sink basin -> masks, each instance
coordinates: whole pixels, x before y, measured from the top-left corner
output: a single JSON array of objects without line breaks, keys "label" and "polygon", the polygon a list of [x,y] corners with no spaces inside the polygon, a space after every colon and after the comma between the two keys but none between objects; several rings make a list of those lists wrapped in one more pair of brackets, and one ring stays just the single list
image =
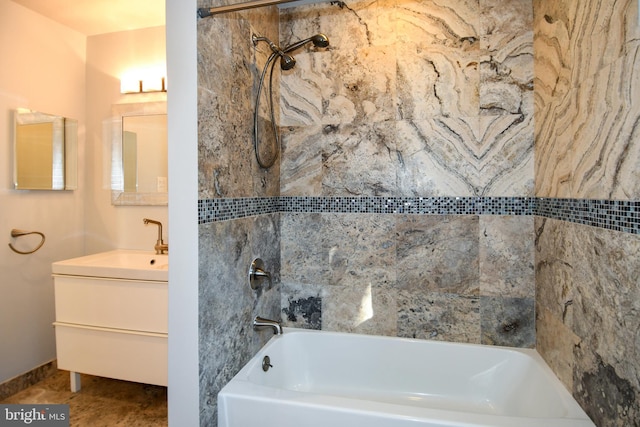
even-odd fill
[{"label": "sink basin", "polygon": [[160,281],[168,281],[168,255],[157,255],[154,251],[126,250],[121,249],[55,262],[51,265],[53,274],[71,275],[97,277],[143,280]]}]

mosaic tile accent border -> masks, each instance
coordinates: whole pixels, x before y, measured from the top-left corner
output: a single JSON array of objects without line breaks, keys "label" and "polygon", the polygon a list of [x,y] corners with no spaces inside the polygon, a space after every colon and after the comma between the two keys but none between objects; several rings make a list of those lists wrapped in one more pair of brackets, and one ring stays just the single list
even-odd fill
[{"label": "mosaic tile accent border", "polygon": [[442,215],[534,215],[578,223],[627,233],[640,234],[640,201],[566,199],[515,197],[277,197],[270,198],[234,198],[198,200],[198,220],[200,224],[279,212],[322,213],[356,213]]},{"label": "mosaic tile accent border", "polygon": [[272,197],[270,198],[227,198],[205,199],[198,200],[198,224],[204,224],[219,221],[243,218],[246,217],[274,213],[279,212],[279,206],[278,197]]},{"label": "mosaic tile accent border", "polygon": [[505,197],[279,197],[280,212],[309,212],[320,213],[324,212],[347,213],[373,213],[392,214],[396,213],[434,215],[481,215],[485,214],[508,215],[531,215],[533,211],[533,198]]},{"label": "mosaic tile accent border", "polygon": [[545,198],[536,198],[535,215],[577,223],[612,230],[636,234],[640,234],[640,201],[604,200],[569,199]]}]

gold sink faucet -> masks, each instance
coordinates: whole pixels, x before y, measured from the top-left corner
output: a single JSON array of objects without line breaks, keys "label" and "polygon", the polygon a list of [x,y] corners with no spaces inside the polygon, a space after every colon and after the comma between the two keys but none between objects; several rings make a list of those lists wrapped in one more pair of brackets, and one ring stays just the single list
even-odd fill
[{"label": "gold sink faucet", "polygon": [[146,218],[143,218],[143,223],[146,225],[150,223],[154,224],[158,226],[158,238],[156,243],[154,247],[156,254],[164,254],[166,250],[168,254],[168,244],[163,243],[162,234],[162,222]]}]

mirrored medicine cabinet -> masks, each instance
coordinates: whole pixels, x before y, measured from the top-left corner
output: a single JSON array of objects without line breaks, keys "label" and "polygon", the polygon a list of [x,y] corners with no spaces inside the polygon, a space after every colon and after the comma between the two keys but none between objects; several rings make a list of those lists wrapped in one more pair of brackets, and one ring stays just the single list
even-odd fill
[{"label": "mirrored medicine cabinet", "polygon": [[72,190],[77,189],[77,163],[78,125],[77,120],[72,119],[22,108],[14,110],[14,133],[13,170],[14,188],[18,190]]},{"label": "mirrored medicine cabinet", "polygon": [[155,102],[117,104],[112,107],[113,124],[112,129],[111,176],[112,204],[117,206],[136,205],[168,205],[168,158],[166,101]]}]

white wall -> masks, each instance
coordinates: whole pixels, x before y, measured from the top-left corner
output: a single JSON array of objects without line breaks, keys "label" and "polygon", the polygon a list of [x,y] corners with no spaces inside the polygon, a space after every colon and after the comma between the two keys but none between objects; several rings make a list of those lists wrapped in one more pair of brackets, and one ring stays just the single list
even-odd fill
[{"label": "white wall", "polygon": [[183,427],[199,425],[198,299],[198,217],[197,211],[198,189],[197,72],[196,0],[167,0],[167,58],[169,87],[168,98],[169,162],[169,213],[172,225],[170,236],[171,247],[169,280],[169,425]]},{"label": "white wall", "polygon": [[[0,383],[19,375],[55,358],[55,338],[51,324],[54,320],[53,282],[51,276],[51,263],[58,260],[83,255],[83,186],[74,191],[18,191],[12,189],[12,109],[23,107],[77,119],[79,123],[79,157],[83,157],[85,120],[84,109],[85,66],[85,37],[7,0],[0,0],[0,50],[2,54],[0,72]],[[20,255],[11,251],[7,244],[12,241],[16,246],[23,244],[10,238],[11,228],[41,231],[46,235],[46,242],[40,250],[31,255]],[[80,183],[85,173],[81,160],[79,175]],[[40,241],[34,235],[33,243]]]},{"label": "white wall", "polygon": [[129,70],[148,67],[166,63],[165,26],[92,36],[87,38],[87,83],[86,87],[87,153],[86,157],[88,169],[86,183],[85,213],[86,253],[89,254],[117,248],[152,250],[157,238],[157,228],[151,225],[145,226],[142,221],[145,216],[163,222],[164,239],[167,243],[168,223],[168,208],[156,206],[112,206],[110,188],[111,112],[112,104],[166,100],[166,94],[120,94],[120,77]]}]

